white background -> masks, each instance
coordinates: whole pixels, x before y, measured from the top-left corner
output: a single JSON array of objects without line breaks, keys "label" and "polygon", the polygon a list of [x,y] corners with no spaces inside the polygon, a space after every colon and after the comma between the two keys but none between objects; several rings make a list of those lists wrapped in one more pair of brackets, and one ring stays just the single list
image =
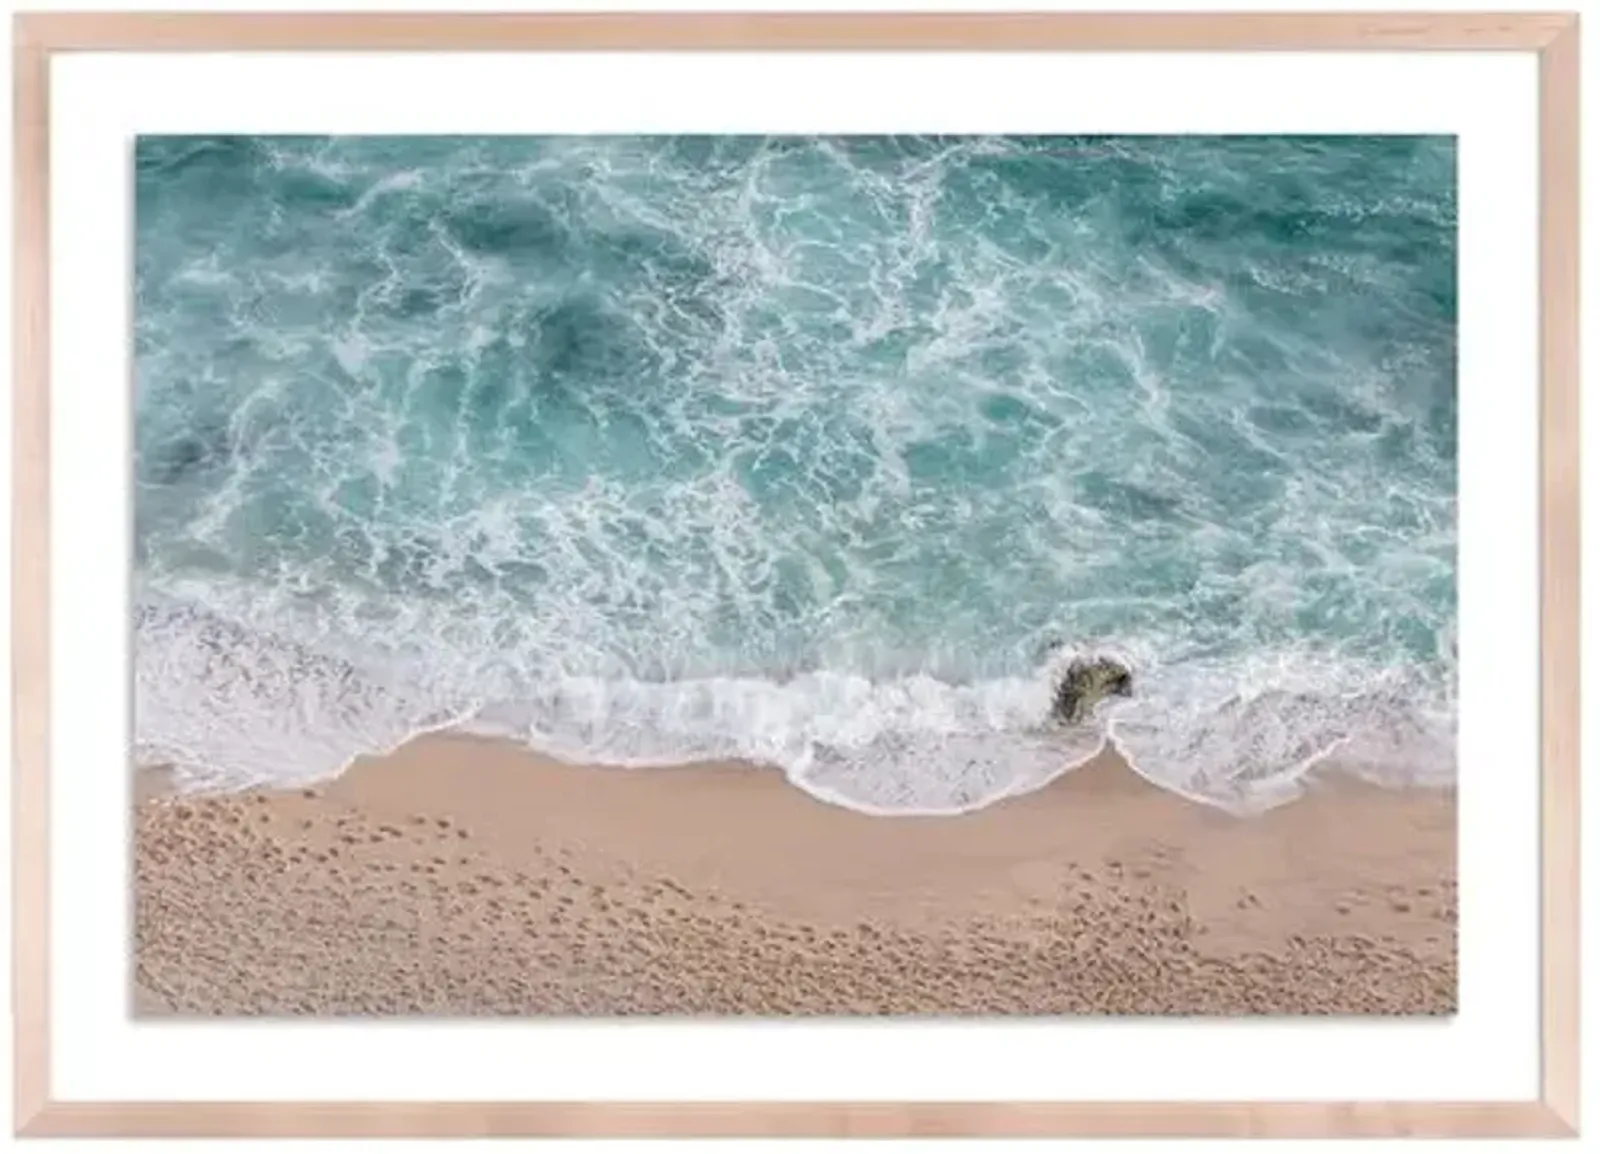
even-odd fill
[{"label": "white background", "polygon": [[[547,69],[514,78],[519,87],[549,82],[562,99],[509,98],[480,57],[453,85],[403,85],[388,98],[342,77],[349,112],[304,81],[273,84],[268,101],[229,111],[244,70],[230,61],[220,81],[201,80],[155,121],[151,107],[96,93],[89,122],[113,139],[139,129],[413,130],[762,129],[1328,130],[1463,131],[1463,799],[1463,1017],[1451,1027],[1396,1026],[1375,1055],[1373,1026],[1123,1024],[944,1028],[943,1045],[916,1028],[849,1027],[848,1041],[817,1027],[574,1027],[558,1041],[537,1027],[123,1027],[122,1045],[169,1047],[96,1071],[77,1062],[121,1014],[124,907],[121,723],[96,711],[57,733],[57,990],[71,997],[54,1011],[65,1067],[57,1070],[57,1095],[142,1093],[122,1079],[137,1074],[148,1093],[262,1096],[445,1095],[441,1070],[460,1070],[463,1096],[583,1095],[572,1078],[598,1077],[589,1096],[1115,1097],[1120,1096],[1463,1096],[1530,1093],[1526,1073],[1511,1086],[1493,1077],[1528,1062],[1515,995],[1531,962],[1532,840],[1528,794],[1511,789],[1533,743],[1512,717],[1471,707],[1473,651],[1518,668],[1531,660],[1531,605],[1506,613],[1531,586],[1531,496],[1532,406],[1495,411],[1532,384],[1531,312],[1476,295],[1474,283],[1515,297],[1530,278],[1531,188],[1514,189],[1517,163],[1532,164],[1530,88],[1516,95],[1433,56],[1434,81],[1418,85],[1415,61],[1394,57],[1344,58],[1362,71],[1312,103],[1295,98],[1314,77],[1305,57],[1250,56],[1203,76],[1170,56],[1141,74],[1125,57],[1107,67],[1083,58],[1033,73],[1011,57],[987,78],[914,92],[910,78],[860,99],[846,80],[797,81],[788,120],[771,103],[783,80],[769,63],[738,79],[753,62],[721,57],[725,75],[697,65],[686,82],[650,80],[636,57],[617,80],[591,92]],[[97,157],[88,141],[81,158],[57,169],[56,184],[83,197],[56,209],[85,215],[56,234],[62,272],[87,276],[58,285],[57,316],[98,314],[102,335],[58,345],[57,490],[72,496],[57,512],[56,577],[115,578],[113,541],[126,546],[118,497],[97,507],[71,470],[123,454],[126,414],[111,411],[105,383],[126,381],[126,275],[113,275],[108,253],[126,267],[125,150]],[[57,624],[59,702],[122,704],[125,696],[105,643],[124,634],[116,585],[69,595],[78,612]],[[1493,1003],[1504,1012],[1485,1020],[1485,1054],[1470,1049],[1475,1008]],[[141,90],[158,103],[180,81],[173,72]],[[841,1081],[854,1054],[879,1082]],[[366,1083],[331,1083],[316,1054]],[[1513,986],[1511,1003],[1489,988],[1498,972]],[[312,1086],[272,1085],[274,1074],[313,1078]],[[588,118],[556,120],[528,111],[544,108]],[[66,664],[76,646],[85,659],[81,674]],[[1505,521],[1475,526],[1475,508]],[[469,1048],[451,1060],[452,1033]],[[1514,60],[1489,65],[1515,74]]]}]

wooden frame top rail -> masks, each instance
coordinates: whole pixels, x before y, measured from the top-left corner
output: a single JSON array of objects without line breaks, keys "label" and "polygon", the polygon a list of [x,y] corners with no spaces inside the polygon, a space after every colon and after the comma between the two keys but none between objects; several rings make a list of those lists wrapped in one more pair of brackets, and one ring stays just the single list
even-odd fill
[{"label": "wooden frame top rail", "polygon": [[1576,23],[1572,13],[782,13],[479,13],[442,16],[420,12],[356,13],[82,13],[22,13],[17,18],[17,39],[54,51],[504,51],[516,50],[939,51],[1376,51],[1531,50],[1547,46]]}]

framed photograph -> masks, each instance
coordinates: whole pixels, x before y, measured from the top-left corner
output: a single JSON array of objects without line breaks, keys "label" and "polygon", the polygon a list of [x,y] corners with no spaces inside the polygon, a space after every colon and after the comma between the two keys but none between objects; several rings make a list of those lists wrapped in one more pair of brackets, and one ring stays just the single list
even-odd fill
[{"label": "framed photograph", "polygon": [[14,515],[16,1131],[29,1136],[1443,1136],[1576,1134],[1578,1090],[1578,22],[1575,14],[81,14],[18,17]]}]

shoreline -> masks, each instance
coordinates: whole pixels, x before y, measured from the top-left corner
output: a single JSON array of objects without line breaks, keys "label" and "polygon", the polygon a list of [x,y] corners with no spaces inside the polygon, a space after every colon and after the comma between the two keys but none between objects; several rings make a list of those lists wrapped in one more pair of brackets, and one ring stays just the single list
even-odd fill
[{"label": "shoreline", "polygon": [[[877,678],[841,669],[815,668],[657,680],[628,676],[560,677],[508,697],[480,695],[469,685],[419,690],[405,667],[356,662],[326,650],[188,603],[152,600],[158,630],[137,640],[136,694],[141,721],[138,754],[153,761],[182,750],[187,788],[199,791],[298,786],[336,777],[360,759],[389,755],[424,737],[459,734],[529,745],[535,755],[573,764],[657,769],[716,760],[783,764],[795,785],[821,800],[874,815],[962,813],[1037,788],[1111,744],[1147,780],[1206,804],[1246,811],[1272,807],[1297,793],[1296,779],[1356,760],[1384,786],[1449,788],[1455,767],[1455,703],[1435,697],[1434,672],[1408,667],[1403,673],[1312,663],[1284,675],[1255,680],[1248,670],[1273,655],[1267,648],[1200,672],[1200,684],[1150,662],[1133,641],[1073,650],[1043,648],[1026,668],[946,679],[933,672],[898,672]],[[1138,672],[1140,693],[1104,708],[1105,687],[1085,701],[1094,725],[1061,717],[1063,694],[1076,666],[1105,660]],[[811,757],[826,747],[852,751],[841,758]]]},{"label": "shoreline", "polygon": [[644,770],[567,765],[498,739],[435,733],[311,789],[198,796],[166,793],[142,771],[135,798],[137,1015],[167,1014],[1221,1014],[1450,1014],[1456,1010],[1455,791],[1386,789],[1330,773],[1316,776],[1302,798],[1245,818],[1160,790],[1106,752],[1040,788],[958,816],[867,815],[816,800],[774,770],[724,762]]}]

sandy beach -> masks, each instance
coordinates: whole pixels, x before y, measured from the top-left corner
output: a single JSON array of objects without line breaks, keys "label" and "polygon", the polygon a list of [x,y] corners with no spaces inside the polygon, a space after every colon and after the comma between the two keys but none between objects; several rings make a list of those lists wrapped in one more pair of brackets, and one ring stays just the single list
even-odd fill
[{"label": "sandy beach", "polygon": [[734,764],[633,771],[561,765],[505,743],[433,735],[308,791],[176,796],[148,769],[135,789],[136,935],[133,1013],[142,1015],[437,1014],[604,1015],[983,1014],[1450,1014],[1456,1010],[1455,794],[1447,791],[1390,791],[1329,775],[1298,801],[1260,816],[1238,818],[1151,787],[1110,754],[1038,791],[959,817],[870,817],[813,800],[774,771]]}]

